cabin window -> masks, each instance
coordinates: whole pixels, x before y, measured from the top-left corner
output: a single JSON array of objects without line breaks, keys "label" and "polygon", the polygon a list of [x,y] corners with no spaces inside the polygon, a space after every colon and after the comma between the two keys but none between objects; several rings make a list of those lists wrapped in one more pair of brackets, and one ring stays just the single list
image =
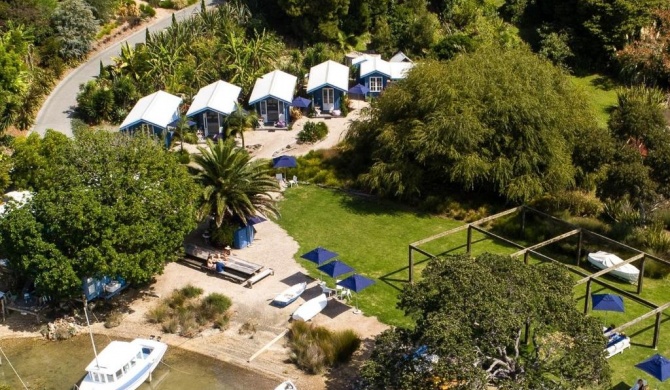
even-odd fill
[{"label": "cabin window", "polygon": [[383,78],[381,77],[370,77],[370,84],[369,82],[370,87],[369,88],[370,92],[381,92],[383,88]]},{"label": "cabin window", "polygon": [[123,370],[121,369],[119,369],[116,373],[116,377],[117,379],[121,378],[123,374]]},{"label": "cabin window", "polygon": [[99,377],[97,373],[91,373],[92,379],[95,382],[100,382],[100,381]]},{"label": "cabin window", "polygon": [[137,359],[135,358],[133,358],[130,363],[130,366],[133,367],[136,365]]},{"label": "cabin window", "polygon": [[140,351],[138,351],[137,356],[136,354],[137,359],[142,359],[142,352]]},{"label": "cabin window", "polygon": [[123,368],[124,375],[126,373],[127,373],[130,367],[130,365],[128,362]]},{"label": "cabin window", "polygon": [[114,378],[113,374],[107,374],[107,383],[110,383],[114,382]]}]

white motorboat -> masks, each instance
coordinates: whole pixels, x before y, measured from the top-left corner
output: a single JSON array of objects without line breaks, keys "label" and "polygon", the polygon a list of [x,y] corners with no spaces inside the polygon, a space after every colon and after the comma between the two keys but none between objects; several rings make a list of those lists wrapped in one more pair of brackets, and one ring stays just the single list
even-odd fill
[{"label": "white motorboat", "polygon": [[292,315],[292,319],[295,320],[309,321],[310,320],[324,309],[327,305],[328,300],[325,294],[322,294],[302,304]]},{"label": "white motorboat", "polygon": [[297,300],[300,296],[305,290],[307,284],[304,282],[291,286],[278,295],[273,299],[272,304],[279,307],[283,307],[287,306]]},{"label": "white motorboat", "polygon": [[[588,254],[588,262],[599,269],[606,269],[624,261],[619,257],[610,253],[602,251],[592,253]],[[609,272],[608,274],[633,284],[636,284],[638,280],[640,271],[636,267],[629,263],[630,264],[625,264]]]},{"label": "white motorboat", "polygon": [[283,382],[274,389],[275,390],[297,390],[297,388],[293,382],[289,380]]},{"label": "white motorboat", "polygon": [[135,390],[149,378],[159,363],[167,350],[167,344],[156,340],[142,339],[136,339],[130,342],[118,341],[112,341],[86,368],[87,373],[78,387],[81,390]]}]

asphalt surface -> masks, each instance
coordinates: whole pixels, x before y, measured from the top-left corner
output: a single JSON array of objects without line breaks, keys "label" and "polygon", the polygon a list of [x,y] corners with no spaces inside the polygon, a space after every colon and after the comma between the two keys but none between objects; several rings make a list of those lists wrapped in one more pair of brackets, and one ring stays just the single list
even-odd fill
[{"label": "asphalt surface", "polygon": [[[76,105],[76,98],[80,85],[98,76],[101,62],[105,65],[112,64],[112,58],[119,56],[121,46],[127,42],[132,46],[145,41],[145,28],[112,45],[108,48],[94,56],[71,72],[57,85],[45,101],[37,115],[35,123],[31,131],[36,132],[43,136],[48,128],[56,130],[70,137],[72,136],[71,119],[73,115],[73,110]],[[172,16],[171,14],[153,22],[148,28],[150,32],[159,31],[168,27],[171,23]],[[176,20],[182,20],[191,16],[200,10],[200,2],[175,13]],[[207,6],[211,5],[211,1],[207,1]]]}]

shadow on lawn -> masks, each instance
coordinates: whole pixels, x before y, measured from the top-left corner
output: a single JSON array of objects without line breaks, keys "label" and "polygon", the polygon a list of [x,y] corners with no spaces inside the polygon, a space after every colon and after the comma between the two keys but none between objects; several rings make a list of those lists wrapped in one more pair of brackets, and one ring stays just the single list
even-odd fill
[{"label": "shadow on lawn", "polygon": [[345,193],[340,199],[341,206],[354,214],[363,215],[397,215],[401,213],[412,212],[420,218],[430,217],[430,214],[414,209],[408,206],[403,205],[386,200],[371,196],[365,196],[352,193]]},{"label": "shadow on lawn", "polygon": [[[405,266],[396,270],[381,276],[378,279],[396,290],[401,291],[404,284],[408,283],[408,274],[409,266]],[[437,256],[441,256],[449,254],[466,248],[467,245],[463,244],[465,245],[458,246],[443,252],[435,255]],[[416,266],[427,262],[432,258],[425,258],[424,260],[415,261],[414,265]],[[482,239],[473,240],[472,243],[473,245],[479,242],[488,240],[485,238],[480,238]],[[403,273],[406,277],[402,278],[398,278],[398,274]]]}]

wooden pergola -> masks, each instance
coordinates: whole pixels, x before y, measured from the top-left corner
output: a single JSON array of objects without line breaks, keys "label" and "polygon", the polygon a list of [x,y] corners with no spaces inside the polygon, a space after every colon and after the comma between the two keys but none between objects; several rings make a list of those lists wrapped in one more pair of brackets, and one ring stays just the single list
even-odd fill
[{"label": "wooden pergola", "polygon": [[[650,311],[612,330],[607,334],[621,331],[646,319],[655,315],[656,317],[652,347],[656,350],[658,343],[662,312],[670,307],[670,302],[660,305],[654,303],[640,297],[643,287],[644,266],[647,261],[656,261],[670,266],[670,261],[658,257],[578,226],[527,206],[519,206],[443,232],[437,234],[409,244],[408,257],[409,283],[414,283],[414,251],[422,254],[431,259],[437,256],[419,247],[424,244],[453,234],[467,230],[466,247],[466,253],[470,255],[472,246],[472,232],[476,231],[486,236],[506,243],[520,249],[509,256],[516,258],[523,255],[524,264],[528,264],[530,255],[564,266],[570,271],[583,277],[574,284],[577,286],[586,283],[586,289],[584,313],[588,313],[589,303],[593,282],[616,292],[642,305],[649,307]],[[519,243],[491,232],[481,227],[482,224],[519,212],[521,216],[521,233],[525,232],[527,213],[532,213],[562,225],[571,230],[527,247]],[[583,240],[587,235],[635,254],[621,263],[593,273],[589,273],[579,268],[582,256]],[[624,265],[640,260],[640,272],[638,280],[636,293],[629,292],[611,284],[607,281],[602,279],[602,276]],[[573,236],[577,236],[577,248],[575,257],[576,267],[570,267],[559,261],[537,251],[546,246],[556,243]]]}]

